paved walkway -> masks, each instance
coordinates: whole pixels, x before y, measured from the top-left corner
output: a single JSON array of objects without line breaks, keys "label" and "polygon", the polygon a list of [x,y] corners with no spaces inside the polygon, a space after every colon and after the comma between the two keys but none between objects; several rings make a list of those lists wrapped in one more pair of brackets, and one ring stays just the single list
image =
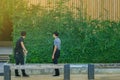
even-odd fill
[{"label": "paved walkway", "polygon": [[[10,80],[64,80],[63,75],[62,75],[58,77],[54,77],[50,75],[32,75],[28,78],[18,77],[12,76],[12,79]],[[120,74],[96,74],[95,79],[96,80],[120,80]],[[85,74],[82,74],[78,75],[73,75],[71,76],[71,80],[88,80],[87,77],[87,75]],[[0,77],[0,80],[3,80],[3,77]]]}]

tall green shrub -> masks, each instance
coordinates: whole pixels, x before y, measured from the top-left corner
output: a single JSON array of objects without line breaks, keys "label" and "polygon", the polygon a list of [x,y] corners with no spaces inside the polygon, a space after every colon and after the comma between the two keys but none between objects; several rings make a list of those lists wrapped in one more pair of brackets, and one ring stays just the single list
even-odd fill
[{"label": "tall green shrub", "polygon": [[27,57],[27,61],[31,63],[48,63],[52,62],[51,58],[53,41],[52,34],[54,31],[58,31],[60,33],[60,37],[62,41],[62,47],[59,61],[62,63],[94,63],[98,63],[115,62],[119,62],[120,58],[119,59],[120,45],[120,39],[119,34],[120,36],[120,30],[119,25],[120,27],[120,22],[116,22],[107,20],[101,21],[102,20],[97,20],[87,19],[84,15],[83,17],[84,12],[83,14],[80,8],[79,10],[79,14],[75,17],[73,16],[73,12],[70,11],[68,7],[64,5],[64,2],[60,2],[55,8],[48,11],[48,10],[44,8],[39,5],[28,7],[25,5],[18,4],[19,7],[16,10],[16,12],[13,17],[14,25],[14,33],[13,31],[14,38],[13,40],[14,44],[19,37],[20,31],[24,30],[27,31],[27,36],[25,40],[26,47],[27,47],[29,52]]}]

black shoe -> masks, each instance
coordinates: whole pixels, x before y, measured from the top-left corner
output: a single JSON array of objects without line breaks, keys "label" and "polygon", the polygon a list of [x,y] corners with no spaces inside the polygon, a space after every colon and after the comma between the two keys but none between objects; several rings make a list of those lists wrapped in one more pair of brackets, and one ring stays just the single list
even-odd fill
[{"label": "black shoe", "polygon": [[52,76],[59,76],[60,75],[59,70],[60,69],[55,69],[55,75]]},{"label": "black shoe", "polygon": [[58,75],[52,75],[55,76],[60,76]]},{"label": "black shoe", "polygon": [[17,69],[15,71],[15,76],[17,77],[21,77],[21,75],[19,75],[19,73]]},{"label": "black shoe", "polygon": [[29,74],[28,76],[23,68],[22,73],[23,77],[29,77]]},{"label": "black shoe", "polygon": [[17,77],[21,77],[21,75],[14,75]]},{"label": "black shoe", "polygon": [[24,77],[28,77],[30,76],[26,74],[24,75],[22,76]]}]

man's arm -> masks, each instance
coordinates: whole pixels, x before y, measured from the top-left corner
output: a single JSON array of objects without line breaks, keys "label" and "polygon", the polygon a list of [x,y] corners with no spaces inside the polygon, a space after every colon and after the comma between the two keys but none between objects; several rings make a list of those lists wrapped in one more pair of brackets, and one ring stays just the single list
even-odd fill
[{"label": "man's arm", "polygon": [[57,46],[55,44],[53,52],[52,59],[54,59],[54,56],[57,49]]},{"label": "man's arm", "polygon": [[21,42],[21,47],[22,45],[23,50],[27,50],[26,49],[23,42]]},{"label": "man's arm", "polygon": [[25,47],[23,42],[21,42],[21,45],[23,49],[23,51],[26,55],[27,52],[27,49]]}]

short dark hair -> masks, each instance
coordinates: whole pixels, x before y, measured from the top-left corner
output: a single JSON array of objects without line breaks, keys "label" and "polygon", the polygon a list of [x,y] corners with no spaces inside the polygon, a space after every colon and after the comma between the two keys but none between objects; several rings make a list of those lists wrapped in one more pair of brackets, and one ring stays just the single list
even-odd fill
[{"label": "short dark hair", "polygon": [[21,31],[21,36],[26,36],[26,31]]},{"label": "short dark hair", "polygon": [[55,36],[59,36],[59,34],[56,30],[53,34],[55,34]]}]

